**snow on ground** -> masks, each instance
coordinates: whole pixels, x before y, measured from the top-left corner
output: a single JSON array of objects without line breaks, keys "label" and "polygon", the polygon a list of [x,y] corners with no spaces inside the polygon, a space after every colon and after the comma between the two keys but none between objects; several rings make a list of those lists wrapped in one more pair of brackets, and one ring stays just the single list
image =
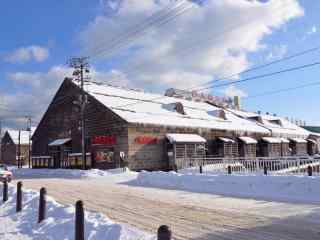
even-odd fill
[{"label": "snow on ground", "polygon": [[273,201],[280,201],[298,203],[320,204],[320,177],[294,176],[274,176],[252,175],[231,175],[221,174],[211,175],[189,174],[183,174],[172,172],[141,172],[136,178],[128,183],[132,185],[157,188],[178,190],[201,193],[206,193],[215,194],[232,197],[248,198]]},{"label": "snow on ground", "polygon": [[[15,201],[16,195],[14,187],[9,187],[9,198],[8,202],[0,204],[0,239],[5,240],[23,240],[28,239],[47,240],[61,240],[74,239],[74,206],[64,206],[58,203],[48,196],[47,204],[47,219],[40,224],[37,224],[37,220],[39,195],[37,192],[29,190],[24,190],[23,195],[23,211],[17,214],[15,211]],[[85,211],[85,239],[91,240],[96,239],[121,240],[146,240],[155,239],[155,237],[149,234],[128,226],[114,223],[102,214]],[[0,189],[2,193],[1,186]]]},{"label": "snow on ground", "polygon": [[21,168],[19,169],[15,167],[10,167],[9,170],[12,171],[14,179],[41,178],[61,178],[72,179],[85,178],[83,179],[90,178],[103,178],[107,177],[110,178],[113,176],[121,181],[121,176],[125,176],[125,180],[136,177],[137,173],[129,170],[121,168],[122,169],[103,170],[93,169],[89,170],[67,169],[37,169]]}]

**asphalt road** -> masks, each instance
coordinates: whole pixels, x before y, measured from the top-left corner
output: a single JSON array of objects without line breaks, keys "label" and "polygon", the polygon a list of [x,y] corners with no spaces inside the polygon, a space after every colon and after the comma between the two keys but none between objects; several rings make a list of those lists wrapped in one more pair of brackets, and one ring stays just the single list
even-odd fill
[{"label": "asphalt road", "polygon": [[155,232],[158,227],[163,224],[169,225],[173,231],[174,239],[189,239],[198,240],[202,239],[233,240],[247,240],[251,239],[258,240],[299,240],[304,239],[311,240],[320,239],[319,216],[314,217],[315,212],[320,213],[320,206],[261,201],[246,199],[231,198],[215,195],[149,188],[137,187],[110,182],[106,179],[94,180],[66,179],[24,179],[24,187],[37,190],[46,186],[49,195],[53,197],[59,202],[65,204],[73,204],[80,199],[84,201],[85,209],[102,212],[114,221],[127,224],[149,232]]}]

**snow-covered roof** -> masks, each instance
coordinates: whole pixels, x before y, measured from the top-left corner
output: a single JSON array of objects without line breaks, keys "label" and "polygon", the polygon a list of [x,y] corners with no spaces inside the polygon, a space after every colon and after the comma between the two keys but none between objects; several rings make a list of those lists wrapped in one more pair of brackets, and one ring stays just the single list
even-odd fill
[{"label": "snow-covered roof", "polygon": [[239,137],[240,140],[247,144],[256,144],[259,142],[255,139],[250,137]]},{"label": "snow-covered roof", "polygon": [[290,140],[286,138],[280,138],[282,143],[290,143]]},{"label": "snow-covered roof", "polygon": [[[33,132],[34,132],[34,128],[32,128],[31,131],[31,136],[29,131],[20,131],[20,144],[23,145],[28,145],[29,143],[29,137],[32,136]],[[14,143],[14,144],[18,145],[19,143],[19,130],[7,130],[7,132],[11,138]],[[31,143],[31,140],[30,141]]]},{"label": "snow-covered roof", "polygon": [[234,143],[236,142],[232,139],[223,137],[219,137],[218,139],[226,143]]},{"label": "snow-covered roof", "polygon": [[263,137],[262,140],[266,141],[264,142],[273,143],[282,143],[282,142],[281,138],[269,137]]},{"label": "snow-covered roof", "polygon": [[63,139],[57,139],[48,144],[50,146],[60,146],[65,144],[70,141],[71,141],[71,138],[65,138]]},{"label": "snow-covered roof", "polygon": [[252,122],[254,117],[260,117],[262,121],[258,123],[259,125],[264,127],[270,130],[272,134],[272,136],[281,137],[305,138],[307,138],[310,134],[311,133],[307,130],[290,122],[290,121],[286,119],[281,117],[263,114],[258,114],[256,113],[239,110],[229,109],[233,113],[246,119],[250,119],[250,117]]},{"label": "snow-covered roof", "polygon": [[315,144],[317,144],[319,143],[315,140],[313,139],[308,139],[306,140]]},{"label": "snow-covered roof", "polygon": [[304,139],[300,138],[290,138],[290,140],[294,141],[292,142],[301,143],[306,143],[308,142]]},{"label": "snow-covered roof", "polygon": [[[97,100],[110,109],[124,120],[130,123],[136,123],[160,125],[178,127],[203,128],[221,130],[227,130],[243,132],[251,132],[268,134],[271,132],[266,129],[253,122],[241,118],[227,111],[225,113],[226,120],[215,116],[215,111],[221,109],[207,103],[191,101],[155,94],[129,89],[91,82],[87,82],[85,85],[85,91]],[[172,106],[178,102],[181,103],[185,114],[178,113]],[[79,85],[75,81],[74,84]]]},{"label": "snow-covered roof", "polygon": [[194,134],[166,134],[167,139],[171,142],[169,143],[205,143],[206,141],[207,140],[198,135]]}]

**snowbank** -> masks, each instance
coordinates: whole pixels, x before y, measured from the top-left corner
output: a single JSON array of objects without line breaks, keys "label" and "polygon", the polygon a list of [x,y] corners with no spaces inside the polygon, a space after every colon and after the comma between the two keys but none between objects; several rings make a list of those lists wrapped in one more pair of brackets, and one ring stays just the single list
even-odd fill
[{"label": "snowbank", "polygon": [[[1,221],[0,232],[1,239],[8,239],[12,240],[17,239],[37,239],[41,240],[48,239],[56,240],[65,239],[74,239],[74,206],[65,206],[61,205],[48,196],[47,205],[47,219],[40,224],[37,224],[39,193],[29,190],[24,190],[23,195],[23,211],[17,214],[15,212],[15,201],[16,195],[13,187],[10,187],[9,192],[10,199],[4,204],[0,203],[0,217]],[[155,239],[155,237],[150,234],[145,233],[134,228],[119,224],[114,223],[102,214],[91,212],[85,212],[85,239],[91,240],[96,239],[121,240],[146,240]]]},{"label": "snowbank", "polygon": [[67,169],[35,169],[23,168],[19,169],[15,167],[10,168],[10,169],[13,173],[13,177],[16,178],[65,178],[69,179],[82,178],[95,178],[106,177],[117,174],[121,174],[125,172],[128,176],[129,175],[135,176],[136,173],[132,172],[131,171],[127,169],[125,170],[121,168],[122,169],[103,170],[93,169],[89,170]]},{"label": "snowbank", "polygon": [[292,176],[274,176],[252,175],[248,176],[244,175],[227,175],[223,174],[211,175],[189,174],[181,174],[173,172],[141,172],[136,179],[130,182],[131,185],[169,189],[180,190],[201,193],[207,193],[235,197],[250,198],[264,200],[279,201],[299,203],[311,203],[320,204],[320,177]]}]

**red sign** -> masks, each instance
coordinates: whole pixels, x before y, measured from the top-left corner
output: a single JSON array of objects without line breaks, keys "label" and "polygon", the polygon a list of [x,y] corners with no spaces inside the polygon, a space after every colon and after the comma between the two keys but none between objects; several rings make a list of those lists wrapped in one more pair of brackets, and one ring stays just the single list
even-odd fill
[{"label": "red sign", "polygon": [[140,136],[135,138],[135,143],[140,144],[156,144],[158,143],[158,139],[155,137],[144,136]]},{"label": "red sign", "polygon": [[91,144],[107,145],[112,145],[116,144],[117,140],[116,142],[116,137],[114,136],[97,136],[93,137],[91,142],[93,143]]}]

